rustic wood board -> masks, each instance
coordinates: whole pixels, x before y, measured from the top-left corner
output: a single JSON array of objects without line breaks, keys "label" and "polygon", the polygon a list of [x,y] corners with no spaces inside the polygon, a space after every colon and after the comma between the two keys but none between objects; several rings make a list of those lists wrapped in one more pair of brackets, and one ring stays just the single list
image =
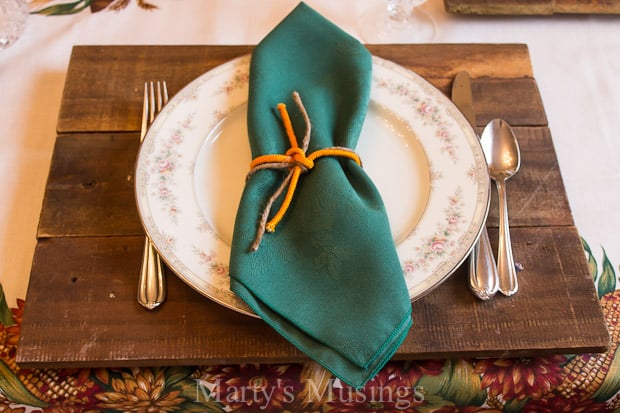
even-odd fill
[{"label": "rustic wood board", "polygon": [[[168,272],[168,300],[160,309],[148,313],[136,301],[136,275],[143,244],[142,236],[116,237],[61,237],[45,239],[38,243],[34,259],[32,278],[27,299],[27,314],[22,325],[22,339],[18,348],[18,363],[25,367],[120,367],[189,364],[300,361],[307,359],[304,355],[260,320],[224,308],[199,294]],[[600,326],[601,314],[584,261],[578,255],[561,252],[581,249],[580,240],[569,227],[555,226],[537,228],[534,232],[521,228],[512,229],[514,253],[525,269],[520,275],[520,293],[513,297],[481,302],[468,292],[466,268],[461,268],[441,286],[413,304],[414,326],[394,358],[403,359],[446,358],[484,356],[516,356],[605,351],[608,340],[606,330]],[[494,240],[498,231],[490,230]]]},{"label": "rustic wood board", "polygon": [[133,174],[139,144],[139,133],[112,133],[108,134],[71,134],[59,135],[56,140],[38,228],[38,237],[130,235],[144,234],[139,218],[135,202]]},{"label": "rustic wood board", "polygon": [[[251,52],[252,46],[111,46],[74,47],[68,71],[57,127],[59,133],[104,131],[109,132],[138,131],[141,119],[141,105],[145,80],[167,79],[169,91],[173,94],[188,83],[208,70],[231,59]],[[491,113],[502,116],[515,125],[545,125],[547,121],[542,103],[533,75],[527,47],[523,45],[400,45],[368,46],[372,53],[410,68],[428,80],[445,93],[449,91],[453,77],[461,70],[468,70],[475,79],[473,87],[477,97],[485,97],[476,101],[481,126],[488,121]],[[512,106],[503,112],[497,113],[497,101],[513,101]],[[514,81],[508,90],[505,86],[505,81]]]},{"label": "rustic wood board", "polygon": [[[38,237],[138,235],[143,233],[134,200],[133,173],[139,138],[137,133],[77,133],[59,135],[56,140],[38,228]],[[545,127],[514,127],[521,145],[522,157],[522,169],[507,184],[510,192],[508,199],[512,226],[561,226],[572,225],[572,218],[549,130]],[[491,206],[487,225],[497,227],[498,223],[496,191],[492,191]]]},{"label": "rustic wood board", "polygon": [[502,0],[444,0],[445,8],[447,12],[458,14],[499,15],[543,15],[566,14],[620,14],[620,0]]},{"label": "rustic wood board", "polygon": [[[150,313],[135,302],[137,276],[143,240],[133,192],[133,170],[137,149],[143,79],[167,79],[172,93],[211,67],[252,50],[250,46],[81,46],[73,50],[58,121],[58,132],[40,222],[17,358],[23,367],[107,367],[290,361],[306,360],[305,356],[260,321],[224,308],[203,297],[168,272],[168,300],[163,307]],[[492,117],[505,117],[515,126],[523,154],[522,170],[508,184],[515,257],[526,269],[520,273],[521,289],[517,296],[480,302],[467,289],[465,268],[460,268],[446,282],[413,304],[415,326],[395,356],[399,359],[540,355],[554,353],[604,352],[610,342],[577,232],[574,226],[540,96],[531,69],[527,48],[522,45],[390,45],[369,47],[374,54],[410,67],[448,94],[454,74],[465,69],[474,75],[473,93],[480,128]],[[488,223],[492,238],[497,238],[497,204],[493,196]]]}]

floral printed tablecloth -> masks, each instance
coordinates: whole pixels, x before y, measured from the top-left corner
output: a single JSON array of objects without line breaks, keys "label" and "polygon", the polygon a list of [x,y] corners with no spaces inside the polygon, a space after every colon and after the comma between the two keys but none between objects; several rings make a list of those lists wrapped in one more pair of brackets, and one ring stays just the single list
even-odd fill
[{"label": "floral printed tablecloth", "polygon": [[[97,13],[103,11],[118,11],[127,7],[131,2],[131,0],[88,0],[66,1],[44,0],[34,0],[30,2],[32,11],[34,13],[53,16],[74,14],[79,13],[86,9],[93,13]],[[144,0],[136,0],[136,5],[145,10],[152,10],[158,8],[155,3]]]},{"label": "floral printed tablecloth", "polygon": [[[0,298],[0,412],[67,412],[112,411],[158,412],[190,411],[393,412],[613,412],[620,411],[620,377],[617,353],[620,290],[616,273],[620,249],[616,228],[620,227],[620,215],[617,211],[620,150],[616,121],[620,109],[620,84],[616,78],[620,65],[620,26],[613,18],[575,16],[558,19],[455,17],[444,13],[442,0],[431,0],[424,6],[437,22],[436,42],[527,42],[552,131],[564,139],[555,143],[576,225],[593,247],[583,243],[612,338],[611,350],[604,354],[563,355],[522,359],[438,360],[390,363],[360,391],[349,388],[313,364],[235,365],[124,369],[82,369],[36,370],[22,369],[15,364],[28,273],[34,249],[37,222],[52,149],[62,87],[73,44],[255,44],[298,2],[293,0],[182,0],[28,0],[31,14],[22,38],[10,48],[0,51],[0,182],[4,199],[0,206],[0,284],[5,289]],[[353,35],[358,35],[357,20],[371,2],[310,0],[306,1]]]}]

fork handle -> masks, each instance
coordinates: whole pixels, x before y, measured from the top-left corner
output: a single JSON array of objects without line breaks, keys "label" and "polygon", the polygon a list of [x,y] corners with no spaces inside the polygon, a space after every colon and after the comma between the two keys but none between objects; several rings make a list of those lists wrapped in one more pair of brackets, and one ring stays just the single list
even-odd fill
[{"label": "fork handle", "polygon": [[160,257],[148,237],[145,237],[144,249],[142,263],[139,275],[137,301],[145,308],[152,310],[156,308],[165,301],[166,297],[165,275],[164,275]]}]

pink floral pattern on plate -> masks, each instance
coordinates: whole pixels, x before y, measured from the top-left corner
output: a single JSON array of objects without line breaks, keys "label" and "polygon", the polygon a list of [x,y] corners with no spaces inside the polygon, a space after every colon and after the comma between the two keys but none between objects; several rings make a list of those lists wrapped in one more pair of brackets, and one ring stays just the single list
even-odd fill
[{"label": "pink floral pattern on plate", "polygon": [[[237,125],[244,117],[249,76],[249,56],[244,56],[209,71],[189,84],[173,97],[152,126],[140,150],[136,173],[136,191],[139,212],[145,227],[157,248],[171,268],[181,279],[201,293],[225,306],[249,315],[255,315],[229,288],[228,265],[230,249],[220,216],[234,217],[234,202],[228,202],[230,178],[227,173],[209,178],[218,185],[217,191],[205,195],[203,175],[218,157],[208,157],[220,143],[230,141],[234,156],[226,158],[225,165],[233,163],[242,174],[250,161],[237,153],[247,142],[242,125]],[[489,196],[489,180],[483,155],[477,137],[463,116],[442,93],[416,74],[391,62],[375,57],[373,61],[373,80],[371,88],[371,110],[375,116],[400,125],[395,133],[398,145],[386,146],[389,150],[408,151],[415,147],[413,155],[421,163],[417,170],[428,183],[428,191],[420,194],[420,215],[413,225],[405,227],[405,236],[397,240],[397,249],[411,298],[416,299],[436,287],[455,270],[466,257],[485,220]],[[421,189],[401,181],[396,193],[383,198],[386,204],[398,206],[404,195]],[[402,206],[387,212],[396,223],[400,214],[407,218],[408,210]],[[374,155],[361,153],[368,168]],[[235,136],[228,136],[226,131],[232,122]],[[392,164],[380,166],[379,171],[393,169]],[[367,138],[362,131],[360,142]],[[393,179],[387,185],[393,188]],[[382,190],[380,179],[377,185]]]},{"label": "pink floral pattern on plate", "polygon": [[384,78],[375,77],[374,81],[377,88],[384,88],[391,94],[400,98],[403,105],[414,108],[420,116],[422,122],[428,125],[432,125],[435,130],[434,135],[441,144],[441,150],[456,162],[458,159],[458,154],[459,148],[444,117],[441,105],[432,100],[433,96],[423,93],[410,82],[404,82],[396,80],[392,77]]},{"label": "pink floral pattern on plate", "polygon": [[444,220],[438,222],[436,231],[424,239],[422,244],[417,249],[417,253],[415,258],[404,260],[403,270],[406,275],[415,276],[416,272],[427,269],[431,263],[438,259],[442,258],[445,254],[450,254],[457,241],[456,235],[458,235],[462,225],[466,223],[462,209],[464,205],[461,188],[457,188],[456,193],[448,197],[447,206],[444,211]]},{"label": "pink floral pattern on plate", "polygon": [[190,113],[175,126],[169,133],[163,144],[153,158],[154,162],[150,165],[149,171],[156,179],[152,179],[151,188],[153,195],[158,197],[160,201],[160,208],[166,212],[171,222],[177,223],[177,216],[180,212],[180,207],[178,203],[178,196],[174,183],[177,170],[183,162],[183,155],[178,149],[179,145],[183,143],[184,136],[191,131],[194,114]]}]

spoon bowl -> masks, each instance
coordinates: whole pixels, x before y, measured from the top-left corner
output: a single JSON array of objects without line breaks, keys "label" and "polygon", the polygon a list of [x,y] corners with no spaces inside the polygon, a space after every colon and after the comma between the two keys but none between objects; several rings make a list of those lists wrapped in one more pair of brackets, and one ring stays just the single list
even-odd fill
[{"label": "spoon bowl", "polygon": [[507,180],[519,170],[520,166],[520,150],[514,132],[509,124],[505,121],[501,119],[493,119],[487,125],[483,131],[481,138],[481,143],[485,156],[487,159],[490,176],[495,180],[500,179]]},{"label": "spoon bowl", "polygon": [[499,291],[506,296],[514,295],[518,290],[518,284],[512,251],[509,228],[505,181],[519,171],[520,165],[520,151],[516,137],[510,125],[502,119],[493,119],[485,127],[481,136],[481,145],[487,161],[491,178],[496,182],[499,204],[499,231],[498,258]]}]

